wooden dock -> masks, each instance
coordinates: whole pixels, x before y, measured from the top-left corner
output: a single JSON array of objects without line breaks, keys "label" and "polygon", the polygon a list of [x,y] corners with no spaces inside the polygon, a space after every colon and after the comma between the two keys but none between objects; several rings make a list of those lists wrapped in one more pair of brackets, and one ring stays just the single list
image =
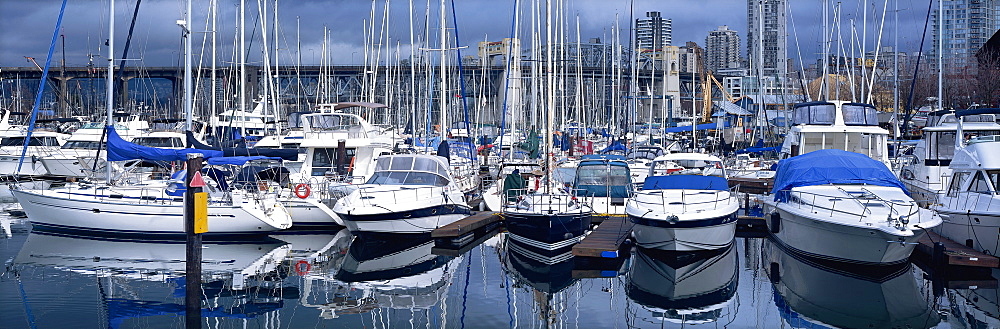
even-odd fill
[{"label": "wooden dock", "polygon": [[604,221],[592,232],[588,235],[579,243],[572,248],[572,255],[580,257],[613,258],[618,258],[623,244],[630,237],[632,229],[635,224],[624,217],[610,217]]},{"label": "wooden dock", "polygon": [[740,185],[739,192],[755,194],[765,194],[770,193],[773,186],[774,179],[751,178],[735,177],[731,177],[727,179],[731,188],[737,185]]},{"label": "wooden dock", "polygon": [[432,231],[431,236],[434,238],[441,238],[458,237],[474,231],[485,226],[501,221],[501,214],[487,211],[485,212],[479,212],[445,226],[438,228]]},{"label": "wooden dock", "polygon": [[932,262],[938,262],[937,266],[944,265],[973,267],[990,268],[995,268],[1000,267],[1000,258],[982,253],[964,245],[940,236],[933,232],[928,232],[919,240],[914,253],[920,253],[932,260],[935,260],[934,242],[939,242],[943,244],[944,250],[939,260]]}]

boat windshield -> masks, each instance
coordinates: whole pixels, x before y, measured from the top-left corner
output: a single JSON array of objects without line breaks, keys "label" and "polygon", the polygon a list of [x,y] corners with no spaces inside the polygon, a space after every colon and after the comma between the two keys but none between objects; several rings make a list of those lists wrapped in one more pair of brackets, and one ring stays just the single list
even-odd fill
[{"label": "boat windshield", "polygon": [[153,147],[168,148],[179,148],[184,147],[184,143],[180,138],[172,137],[137,137],[131,142],[138,145]]},{"label": "boat windshield", "polygon": [[690,175],[700,175],[725,177],[722,161],[687,159],[677,159],[673,160],[655,161],[651,168],[651,176],[660,176],[677,174]]},{"label": "boat windshield", "polygon": [[448,186],[448,179],[436,174],[425,172],[386,171],[384,172],[376,172],[369,180],[367,184],[403,185],[423,185]]},{"label": "boat windshield", "polygon": [[71,149],[92,150],[97,150],[101,148],[102,143],[98,141],[69,141],[60,148],[65,149]]},{"label": "boat windshield", "polygon": [[[54,137],[32,137],[29,146],[59,146],[58,139]],[[6,137],[1,139],[0,140],[0,146],[24,146],[25,137]]]},{"label": "boat windshield", "polygon": [[632,184],[629,168],[624,165],[604,163],[596,164],[582,164],[577,168],[575,178],[574,187],[579,190],[578,196],[611,197],[616,198],[630,197]]}]

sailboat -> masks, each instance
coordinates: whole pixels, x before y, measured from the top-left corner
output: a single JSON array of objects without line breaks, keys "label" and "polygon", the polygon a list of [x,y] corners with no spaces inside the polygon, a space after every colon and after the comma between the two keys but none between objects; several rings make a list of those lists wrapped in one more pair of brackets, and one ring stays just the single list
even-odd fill
[{"label": "sailboat", "polygon": [[[552,34],[552,1],[546,1],[546,21],[547,35],[546,76],[547,110],[545,136],[546,153],[543,179],[539,181],[540,185],[533,190],[529,188],[514,192],[516,199],[503,205],[502,211],[512,244],[523,248],[530,257],[548,262],[558,263],[572,258],[571,248],[585,236],[589,229],[594,211],[591,205],[581,201],[574,193],[566,190],[555,176],[556,163],[553,157],[554,147],[552,139],[554,129],[556,92],[554,75],[555,65],[552,50],[555,44]],[[626,175],[626,181],[631,178]],[[527,184],[517,184],[523,187]]]}]

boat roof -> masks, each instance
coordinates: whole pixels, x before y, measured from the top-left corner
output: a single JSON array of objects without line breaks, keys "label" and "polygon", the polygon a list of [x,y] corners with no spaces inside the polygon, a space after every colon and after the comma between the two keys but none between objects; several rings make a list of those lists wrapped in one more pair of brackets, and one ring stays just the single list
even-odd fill
[{"label": "boat roof", "polygon": [[669,154],[663,155],[657,157],[652,161],[662,161],[685,160],[692,160],[715,161],[722,161],[722,159],[716,156],[702,153],[673,153]]}]

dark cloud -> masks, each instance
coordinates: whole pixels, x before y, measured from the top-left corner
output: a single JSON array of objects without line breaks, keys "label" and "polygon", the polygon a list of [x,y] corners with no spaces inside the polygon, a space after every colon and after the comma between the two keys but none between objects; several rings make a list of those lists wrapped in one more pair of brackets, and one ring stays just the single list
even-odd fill
[{"label": "dark cloud", "polygon": [[[597,37],[610,41],[616,17],[622,26],[622,39],[627,41],[631,9],[635,19],[644,16],[646,11],[661,11],[664,17],[672,19],[675,46],[691,40],[703,45],[706,34],[720,25],[728,25],[746,39],[746,0],[659,1],[566,1],[562,10],[566,37],[573,42],[576,37],[576,17],[579,16],[582,40]],[[300,25],[302,61],[307,64],[317,63],[322,55],[322,38],[324,25],[329,29],[330,53],[334,64],[346,64],[352,60],[361,62],[365,52],[365,35],[369,34],[372,15],[371,1],[301,1],[279,0],[278,7],[280,63],[293,63],[296,59],[296,22]],[[41,64],[46,55],[59,8],[60,1],[0,0],[0,66],[29,66],[23,56],[36,57]],[[170,66],[180,64],[181,32],[175,22],[183,16],[185,4],[184,0],[144,0],[136,21],[129,57],[141,60],[129,65]],[[108,1],[76,0],[67,5],[62,32],[65,36],[67,64],[72,66],[87,65],[91,54],[100,55],[94,61],[95,65],[106,66],[104,41],[108,33]],[[474,54],[476,43],[485,39],[498,40],[510,35],[514,1],[457,0],[455,4],[461,36],[464,54]],[[374,15],[376,44],[381,35],[388,36],[392,52],[400,45],[401,57],[408,57],[410,34],[409,0],[390,0],[388,28],[382,33],[386,0],[378,0]],[[802,56],[811,63],[819,54],[821,1],[789,0]],[[236,62],[234,51],[237,32],[238,0],[220,0],[217,29],[220,65]],[[916,51],[927,7],[924,1],[898,0],[900,8],[900,44],[904,50]],[[438,0],[414,0],[412,18],[418,34],[423,34],[425,21],[429,22],[432,34],[429,48],[437,48]],[[121,56],[135,0],[116,2],[116,58]],[[248,0],[246,14],[247,27],[256,26],[257,31],[246,31],[248,43],[253,42],[250,62],[259,62],[261,58],[258,1]],[[207,31],[209,0],[198,0],[194,5],[193,30]],[[521,37],[529,44],[531,0],[521,0]],[[884,0],[865,1],[869,7],[869,44],[874,46],[875,24],[872,7],[881,10]],[[844,5],[843,19],[862,17],[860,4]],[[795,37],[789,24],[789,57],[797,57]],[[891,11],[882,41],[888,45],[892,43]],[[198,33],[194,52],[208,54],[208,47],[201,49],[202,39],[208,33]],[[275,0],[260,0],[272,9]],[[451,21],[450,0],[445,12]],[[430,1],[430,17],[424,15]],[[268,35],[268,44],[273,47],[273,37]],[[897,0],[889,0],[890,11]],[[269,26],[274,17],[266,17]]]}]

